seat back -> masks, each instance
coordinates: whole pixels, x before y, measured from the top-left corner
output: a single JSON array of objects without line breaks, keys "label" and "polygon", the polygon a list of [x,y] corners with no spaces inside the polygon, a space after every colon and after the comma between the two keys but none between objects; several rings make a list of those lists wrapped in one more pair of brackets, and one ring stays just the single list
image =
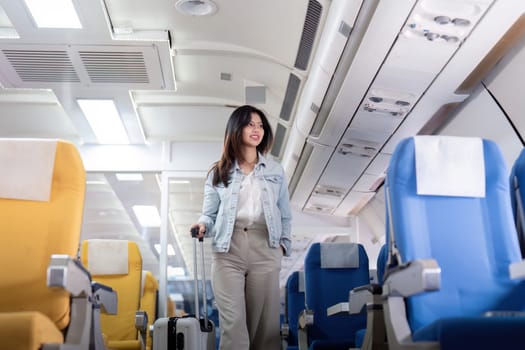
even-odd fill
[{"label": "seat back", "polygon": [[46,272],[52,254],[64,254],[74,257],[79,246],[85,190],[85,172],[81,158],[75,146],[69,142],[57,140],[13,139],[0,139],[0,219],[2,243],[0,247],[0,264],[3,268],[0,286],[0,312],[38,311],[48,317],[61,331],[70,323],[70,298],[67,292],[54,290],[47,287]]},{"label": "seat back", "polygon": [[[157,318],[158,295],[158,291],[159,285],[157,280],[154,276],[150,271],[143,270],[142,275],[141,293],[140,306],[140,310],[146,311],[148,319],[147,328],[149,329],[154,322]],[[151,349],[152,342],[152,338],[148,331],[148,333],[146,345],[146,349]]]},{"label": "seat back", "polygon": [[387,246],[385,243],[380,249],[377,259],[377,267],[376,265],[377,273],[377,278],[378,284],[382,284],[383,283],[384,275],[387,267],[388,251]]},{"label": "seat back", "polygon": [[397,252],[399,262],[403,263],[418,259],[435,259],[441,268],[441,288],[437,291],[408,297],[407,313],[412,333],[440,318],[478,316],[489,310],[514,310],[521,307],[523,298],[509,294],[509,287],[516,284],[509,279],[509,264],[521,260],[510,206],[508,176],[504,160],[496,144],[492,141],[470,138],[427,136],[418,136],[400,141],[393,155],[387,173],[386,197],[389,209],[388,234],[387,240]]},{"label": "seat back", "polygon": [[288,323],[289,329],[289,333],[287,341],[289,346],[294,346],[298,345],[298,336],[297,332],[298,328],[298,320],[300,312],[305,309],[305,296],[304,271],[294,271],[288,278],[286,286],[286,318],[285,322]]},{"label": "seat back", "polygon": [[305,300],[306,308],[314,311],[314,325],[308,329],[308,338],[309,344],[315,340],[327,340],[335,342],[347,340],[354,344],[354,334],[358,330],[366,327],[366,314],[352,316],[346,315],[339,315],[327,316],[327,308],[341,302],[347,302],[349,293],[352,289],[369,283],[369,264],[368,257],[362,245],[354,243],[314,243],[307,252],[304,265],[305,283]]},{"label": "seat back", "polygon": [[[140,304],[142,273],[142,259],[137,243],[132,241],[122,240],[91,239],[83,241],[81,247],[81,261],[91,273],[93,281],[109,286],[116,291],[118,299],[117,315],[101,314],[101,328],[108,341],[109,347],[118,346],[114,343],[129,341],[139,342],[138,332],[135,326],[135,312],[139,310]],[[136,347],[138,343],[130,342],[132,348]]]},{"label": "seat back", "polygon": [[176,304],[170,296],[168,296],[167,299],[167,317],[173,317],[177,316]]},{"label": "seat back", "polygon": [[512,167],[510,175],[510,187],[511,201],[516,227],[522,257],[525,257],[525,212],[523,204],[525,199],[525,149],[522,151]]}]

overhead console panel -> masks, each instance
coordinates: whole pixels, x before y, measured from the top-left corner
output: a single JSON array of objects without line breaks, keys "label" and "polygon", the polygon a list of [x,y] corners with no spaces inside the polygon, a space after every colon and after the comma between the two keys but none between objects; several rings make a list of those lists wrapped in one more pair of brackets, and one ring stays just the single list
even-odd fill
[{"label": "overhead console panel", "polygon": [[[311,151],[303,154],[311,157],[306,161],[299,157],[298,161],[304,168],[299,167],[293,177],[301,179],[294,182],[292,177],[292,204],[304,210],[342,216],[353,214],[371,198],[381,183],[388,163],[390,152],[384,152],[384,146],[405,122],[412,118],[414,107],[424,99],[426,93],[492,5],[493,0],[426,0],[414,1],[379,1],[360,42],[347,72],[336,72],[345,76],[322,127],[312,128],[306,138]],[[461,101],[467,96],[453,94],[454,89],[450,89],[441,104]],[[299,131],[305,132],[311,120],[311,114],[306,120],[299,113],[296,118]],[[329,187],[334,190],[329,193],[322,190]],[[355,39],[351,34],[347,45]],[[474,67],[463,67],[467,72]],[[308,164],[315,160],[315,166]]]}]

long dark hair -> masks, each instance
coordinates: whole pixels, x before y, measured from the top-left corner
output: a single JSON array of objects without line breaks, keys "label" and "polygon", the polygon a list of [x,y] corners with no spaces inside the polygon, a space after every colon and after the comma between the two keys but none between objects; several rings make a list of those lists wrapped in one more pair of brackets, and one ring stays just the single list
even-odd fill
[{"label": "long dark hair", "polygon": [[223,150],[221,159],[214,164],[210,171],[214,171],[212,183],[216,187],[221,181],[226,188],[228,185],[229,172],[233,166],[236,159],[238,160],[242,159],[242,134],[243,128],[249,124],[251,120],[251,114],[256,113],[260,116],[263,126],[264,134],[261,142],[257,147],[257,151],[264,155],[270,150],[273,142],[273,133],[270,125],[266,117],[262,111],[250,105],[245,105],[237,108],[233,111],[227,123],[225,132]]}]

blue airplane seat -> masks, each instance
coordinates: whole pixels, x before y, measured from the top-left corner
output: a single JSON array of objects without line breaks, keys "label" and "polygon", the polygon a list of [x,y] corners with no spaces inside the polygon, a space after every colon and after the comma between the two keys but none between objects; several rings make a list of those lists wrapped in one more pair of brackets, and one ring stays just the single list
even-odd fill
[{"label": "blue airplane seat", "polygon": [[306,313],[313,315],[313,322],[309,323],[306,332],[304,328],[299,330],[299,348],[304,350],[306,341],[309,349],[347,349],[355,346],[355,331],[366,328],[366,312],[357,315],[339,314],[328,316],[327,309],[336,304],[348,301],[349,291],[358,286],[369,284],[369,265],[367,255],[362,245],[354,243],[315,243],[310,248],[305,258],[304,268],[305,280],[305,301]]},{"label": "blue airplane seat", "polygon": [[525,266],[522,262],[509,199],[509,185],[507,168],[497,145],[492,141],[473,138],[434,136],[418,136],[402,140],[395,149],[387,172],[386,189],[390,248],[398,263],[394,270],[389,270],[383,285],[383,292],[387,298],[384,307],[389,348],[401,349],[409,347],[452,349],[492,349],[496,348],[521,349],[525,343],[525,285],[522,280],[525,275]]},{"label": "blue airplane seat", "polygon": [[356,330],[355,337],[355,348],[361,348],[363,344],[366,334],[367,329],[365,328],[357,331]]},{"label": "blue airplane seat", "polygon": [[525,183],[525,149],[523,149],[512,167],[510,177],[510,187],[511,201],[517,232],[522,257],[525,257],[525,214],[523,204],[525,197],[525,185],[521,185]]},{"label": "blue airplane seat", "polygon": [[285,307],[286,309],[285,322],[288,326],[288,335],[286,339],[287,349],[292,350],[298,348],[298,323],[299,315],[305,307],[304,271],[294,271],[288,278],[286,286],[286,303]]},{"label": "blue airplane seat", "polygon": [[382,284],[383,282],[384,275],[386,271],[387,267],[388,252],[388,248],[386,244],[384,244],[380,249],[377,259],[377,268],[376,266],[377,272],[378,284]]}]

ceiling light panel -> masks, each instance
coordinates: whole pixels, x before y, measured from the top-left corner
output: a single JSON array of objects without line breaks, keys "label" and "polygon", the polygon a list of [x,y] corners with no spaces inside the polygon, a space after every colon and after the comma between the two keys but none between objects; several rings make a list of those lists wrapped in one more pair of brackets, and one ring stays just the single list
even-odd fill
[{"label": "ceiling light panel", "polygon": [[160,227],[160,217],[159,212],[156,206],[148,205],[133,205],[132,209],[139,223],[143,227]]},{"label": "ceiling light panel", "polygon": [[[174,248],[172,244],[168,244],[167,247],[167,255],[170,256],[175,256],[176,254]],[[160,256],[161,249],[161,245],[157,243],[155,244],[154,245],[155,249]]]},{"label": "ceiling light panel", "polygon": [[82,25],[79,18],[72,0],[50,0],[46,1],[40,0],[24,0],[27,7],[38,28],[52,28],[75,29],[81,29]]},{"label": "ceiling light panel", "polygon": [[77,99],[78,104],[96,136],[100,144],[130,144],[129,139],[117,109],[113,100],[103,100]]},{"label": "ceiling light panel", "polygon": [[143,175],[140,173],[116,173],[115,175],[118,181],[143,181]]}]

